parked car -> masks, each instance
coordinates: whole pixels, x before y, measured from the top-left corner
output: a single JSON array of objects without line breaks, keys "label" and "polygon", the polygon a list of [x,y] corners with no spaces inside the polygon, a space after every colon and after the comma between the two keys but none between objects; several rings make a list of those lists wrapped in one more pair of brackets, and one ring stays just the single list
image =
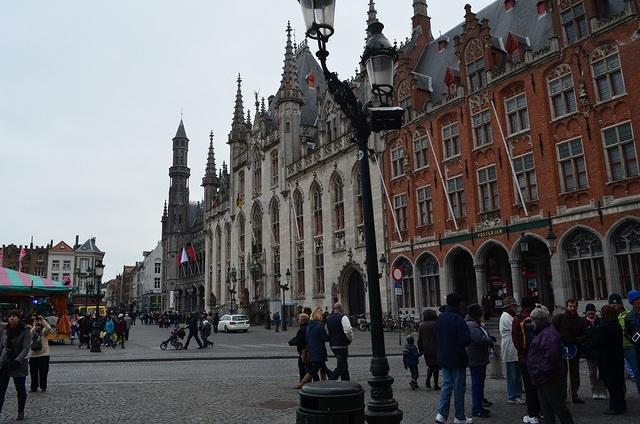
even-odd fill
[{"label": "parked car", "polygon": [[247,332],[250,326],[248,319],[245,315],[238,315],[224,314],[220,319],[218,326],[218,331],[230,332],[234,331],[238,331]]}]

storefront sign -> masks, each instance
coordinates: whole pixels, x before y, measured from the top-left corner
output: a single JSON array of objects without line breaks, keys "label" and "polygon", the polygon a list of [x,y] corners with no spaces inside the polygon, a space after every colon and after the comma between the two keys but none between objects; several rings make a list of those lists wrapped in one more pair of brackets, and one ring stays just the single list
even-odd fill
[{"label": "storefront sign", "polygon": [[497,229],[493,229],[479,232],[475,234],[475,238],[482,238],[491,237],[503,234],[506,230],[503,228],[495,228]]}]

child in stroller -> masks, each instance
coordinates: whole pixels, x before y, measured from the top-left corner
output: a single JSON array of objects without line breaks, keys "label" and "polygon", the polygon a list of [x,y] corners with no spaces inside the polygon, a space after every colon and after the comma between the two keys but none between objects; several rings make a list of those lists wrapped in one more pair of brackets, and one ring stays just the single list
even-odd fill
[{"label": "child in stroller", "polygon": [[183,348],[182,340],[185,336],[185,328],[178,325],[170,331],[170,335],[168,339],[164,341],[160,344],[160,349],[165,350],[170,343],[177,351]]}]

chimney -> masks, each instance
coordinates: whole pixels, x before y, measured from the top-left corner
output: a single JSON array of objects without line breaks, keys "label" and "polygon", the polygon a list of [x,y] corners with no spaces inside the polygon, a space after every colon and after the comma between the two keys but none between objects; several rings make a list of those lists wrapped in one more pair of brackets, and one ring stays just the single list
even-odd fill
[{"label": "chimney", "polygon": [[76,249],[79,245],[79,235],[76,235],[75,238],[75,242],[74,249]]}]

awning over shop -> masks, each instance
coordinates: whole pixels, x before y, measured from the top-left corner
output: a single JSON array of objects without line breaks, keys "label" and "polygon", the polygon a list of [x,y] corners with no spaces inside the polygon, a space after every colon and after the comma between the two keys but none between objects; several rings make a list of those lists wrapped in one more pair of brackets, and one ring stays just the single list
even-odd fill
[{"label": "awning over shop", "polygon": [[9,296],[19,296],[23,295],[32,296],[46,296],[67,293],[70,289],[60,282],[20,272],[6,268],[0,266],[0,295]]}]

